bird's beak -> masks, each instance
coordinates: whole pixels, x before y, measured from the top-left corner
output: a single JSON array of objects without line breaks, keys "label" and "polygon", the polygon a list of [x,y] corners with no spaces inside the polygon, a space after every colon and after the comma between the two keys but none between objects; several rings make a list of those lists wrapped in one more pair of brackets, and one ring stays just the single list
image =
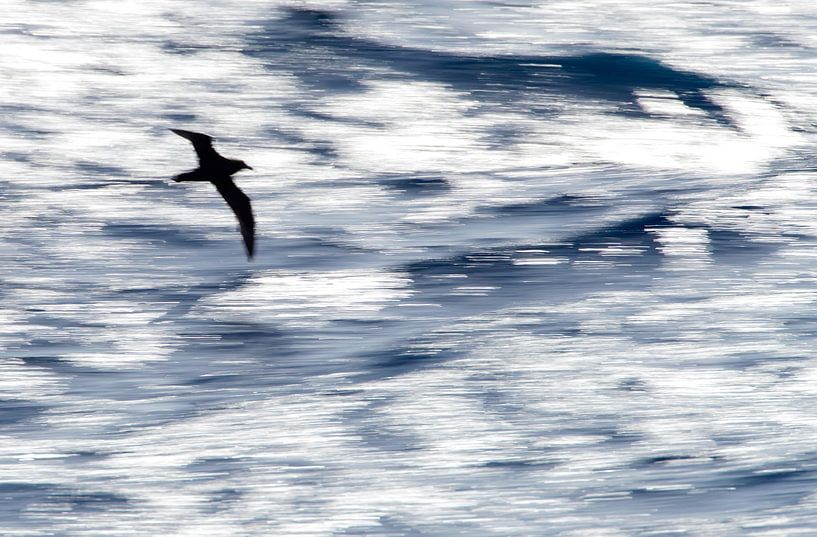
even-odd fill
[{"label": "bird's beak", "polygon": [[245,164],[245,168],[250,170],[254,170],[253,169],[251,166]]}]

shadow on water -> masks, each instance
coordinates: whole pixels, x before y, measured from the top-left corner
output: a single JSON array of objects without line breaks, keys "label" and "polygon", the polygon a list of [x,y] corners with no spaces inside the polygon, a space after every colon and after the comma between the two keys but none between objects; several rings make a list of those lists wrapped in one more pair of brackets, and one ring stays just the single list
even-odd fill
[{"label": "shadow on water", "polygon": [[[645,55],[602,52],[573,55],[466,55],[390,45],[343,34],[337,14],[319,10],[290,9],[283,18],[268,21],[262,31],[249,36],[245,53],[265,60],[269,68],[293,73],[306,86],[316,90],[342,92],[363,90],[366,79],[375,71],[383,78],[403,77],[399,73],[424,81],[438,82],[468,94],[482,103],[507,105],[532,94],[546,94],[588,101],[601,100],[617,105],[617,113],[625,115],[650,115],[639,105],[637,92],[646,90],[672,92],[688,107],[702,111],[718,123],[734,127],[723,108],[711,100],[706,93],[715,89],[735,86],[705,75],[679,70]],[[538,115],[554,115],[546,106],[537,109],[525,101],[526,112]]]}]

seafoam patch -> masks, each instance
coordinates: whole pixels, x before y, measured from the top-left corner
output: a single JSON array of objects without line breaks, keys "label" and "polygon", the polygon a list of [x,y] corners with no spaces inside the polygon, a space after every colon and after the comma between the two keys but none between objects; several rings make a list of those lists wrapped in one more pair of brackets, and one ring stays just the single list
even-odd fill
[{"label": "seafoam patch", "polygon": [[352,269],[321,272],[295,272],[275,270],[263,272],[255,276],[243,287],[203,300],[197,311],[208,316],[235,318],[247,321],[284,323],[289,326],[308,327],[318,326],[332,320],[381,318],[381,309],[411,295],[409,278],[405,273]]},{"label": "seafoam patch", "polygon": [[679,226],[672,227],[659,227],[648,229],[655,237],[658,244],[658,250],[671,262],[673,268],[698,268],[703,264],[711,263],[711,242],[708,231],[702,228],[690,228]]},{"label": "seafoam patch", "polygon": [[[665,114],[671,110],[674,118],[687,117],[688,121],[668,122],[662,119],[644,119],[636,120],[609,115],[593,116],[591,129],[583,122],[577,124],[578,129],[570,135],[575,138],[586,137],[591,139],[598,157],[627,166],[664,169],[693,169],[721,175],[755,173],[787,150],[803,143],[803,137],[791,129],[786,117],[773,103],[734,91],[723,90],[706,96],[724,108],[741,130],[727,130],[713,121],[703,119],[679,102],[664,98],[660,103],[661,111]],[[659,99],[640,98],[639,102],[649,110],[659,106]]]}]

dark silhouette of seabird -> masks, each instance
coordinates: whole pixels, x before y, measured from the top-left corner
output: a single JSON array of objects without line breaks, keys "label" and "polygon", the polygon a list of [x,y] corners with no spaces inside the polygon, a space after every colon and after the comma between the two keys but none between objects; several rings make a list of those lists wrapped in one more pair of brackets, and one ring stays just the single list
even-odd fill
[{"label": "dark silhouette of seabird", "polygon": [[246,249],[248,259],[252,259],[254,252],[254,241],[255,223],[249,198],[233,183],[231,176],[242,169],[253,169],[242,160],[228,159],[218,154],[212,146],[212,138],[207,135],[179,129],[169,129],[174,133],[191,141],[198,157],[199,167],[194,170],[174,176],[174,180],[178,182],[187,181],[210,181],[216,188],[234,212],[239,222],[241,232]]}]

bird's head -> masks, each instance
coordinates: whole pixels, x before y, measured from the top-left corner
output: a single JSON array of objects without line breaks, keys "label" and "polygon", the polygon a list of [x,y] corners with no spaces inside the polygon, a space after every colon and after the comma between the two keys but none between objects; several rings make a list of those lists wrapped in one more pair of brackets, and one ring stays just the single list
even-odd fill
[{"label": "bird's head", "polygon": [[239,164],[240,164],[240,168],[238,169],[247,169],[252,170],[254,169],[243,161],[240,161]]}]

